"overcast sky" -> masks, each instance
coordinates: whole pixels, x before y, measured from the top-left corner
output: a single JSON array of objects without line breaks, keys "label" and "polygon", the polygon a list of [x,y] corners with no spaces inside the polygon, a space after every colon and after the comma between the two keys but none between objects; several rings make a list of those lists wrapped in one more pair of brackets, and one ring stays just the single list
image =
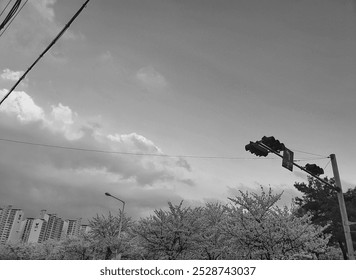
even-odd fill
[{"label": "overcast sky", "polygon": [[[281,159],[272,155],[259,159],[245,151],[245,145],[264,136],[274,136],[295,152],[295,159],[309,159],[299,164],[315,163],[323,167],[327,176],[332,178],[332,170],[327,155],[336,154],[344,189],[356,186],[356,128],[356,74],[356,26],[355,1],[351,0],[146,0],[92,0],[66,33],[0,107],[0,138],[35,143],[106,151],[179,156],[175,157],[137,156],[58,149],[0,141],[0,205],[12,204],[16,207],[24,209],[26,216],[36,216],[42,208],[66,218],[82,217],[86,219],[97,214],[116,213],[121,204],[103,193],[109,192],[126,201],[128,215],[137,217],[149,214],[155,209],[165,207],[168,201],[175,203],[185,200],[187,205],[195,205],[217,199],[225,202],[239,190],[257,191],[261,184],[278,192],[285,190],[283,201],[288,204],[297,193],[293,187],[294,182],[306,182],[306,176],[297,170],[291,172],[281,167]],[[45,48],[85,1],[81,0],[30,0],[0,39],[0,96],[4,95]],[[236,158],[237,159],[195,158],[191,156]],[[8,1],[0,1],[1,10]]]}]

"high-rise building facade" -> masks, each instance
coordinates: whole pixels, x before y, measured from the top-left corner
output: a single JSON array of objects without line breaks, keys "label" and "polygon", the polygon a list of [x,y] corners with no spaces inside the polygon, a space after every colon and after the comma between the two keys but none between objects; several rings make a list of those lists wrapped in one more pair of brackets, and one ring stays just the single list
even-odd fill
[{"label": "high-rise building facade", "polygon": [[40,243],[44,241],[45,240],[44,238],[47,225],[47,221],[45,219],[37,218],[35,219],[33,219],[33,221],[29,235],[27,241],[24,240],[24,242],[33,243]]},{"label": "high-rise building facade", "polygon": [[21,238],[21,228],[23,217],[24,215],[22,210],[20,209],[12,209],[12,205],[9,205],[3,208],[0,208],[0,242],[1,244],[5,244],[7,242],[18,242]]},{"label": "high-rise building facade", "polygon": [[27,243],[30,235],[34,219],[35,218],[28,218],[23,221],[22,222],[22,226],[21,241]]},{"label": "high-rise building facade", "polygon": [[[4,244],[8,242],[18,242],[20,241],[26,243],[40,243],[50,239],[57,240],[71,236],[77,236],[84,231],[81,223],[81,218],[64,220],[55,214],[47,214],[45,210],[41,210],[39,218],[28,218],[24,219],[24,212],[20,209],[13,209],[11,204],[5,207],[0,207],[0,244]],[[88,231],[88,226],[85,231]]]},{"label": "high-rise building facade", "polygon": [[47,223],[43,241],[45,241],[49,239],[60,240],[64,223],[63,219],[58,217],[57,218],[57,214],[45,214],[45,219]]},{"label": "high-rise building facade", "polygon": [[83,225],[80,225],[79,233],[82,234],[86,234],[90,232],[91,231],[91,227],[90,226],[86,224],[81,224]]},{"label": "high-rise building facade", "polygon": [[78,236],[80,232],[81,220],[81,218],[77,218],[79,219],[68,219],[64,221],[62,231],[62,236],[60,237],[64,238],[70,236]]}]

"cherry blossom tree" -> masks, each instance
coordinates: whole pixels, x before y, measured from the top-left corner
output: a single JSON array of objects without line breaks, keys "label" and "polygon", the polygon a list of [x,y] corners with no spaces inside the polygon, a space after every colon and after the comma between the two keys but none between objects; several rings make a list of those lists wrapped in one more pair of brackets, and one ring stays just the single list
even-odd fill
[{"label": "cherry blossom tree", "polygon": [[247,259],[312,259],[317,258],[327,251],[327,246],[330,235],[323,233],[327,226],[323,227],[312,224],[311,220],[312,216],[309,214],[299,217],[295,214],[295,210],[287,207],[281,208],[276,206],[276,202],[280,199],[282,193],[278,194],[272,194],[271,188],[267,193],[261,186],[261,194],[242,192],[234,198],[229,198],[232,203],[228,210],[228,217],[224,227],[226,234],[231,237],[231,247],[233,247],[236,253],[234,258]]}]

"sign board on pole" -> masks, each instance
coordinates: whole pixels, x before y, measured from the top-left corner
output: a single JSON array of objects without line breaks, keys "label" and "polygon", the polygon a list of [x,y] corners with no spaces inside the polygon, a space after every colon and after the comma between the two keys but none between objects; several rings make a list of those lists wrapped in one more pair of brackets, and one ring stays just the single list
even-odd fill
[{"label": "sign board on pole", "polygon": [[293,171],[293,163],[294,155],[293,151],[289,150],[290,149],[285,148],[283,154],[282,166],[291,171]]}]

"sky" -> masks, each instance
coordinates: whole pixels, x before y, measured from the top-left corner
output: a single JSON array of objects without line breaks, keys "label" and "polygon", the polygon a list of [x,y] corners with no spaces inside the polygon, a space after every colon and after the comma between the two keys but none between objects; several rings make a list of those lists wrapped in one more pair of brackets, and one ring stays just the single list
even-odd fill
[{"label": "sky", "polygon": [[[245,145],[266,136],[274,136],[292,150],[299,164],[314,163],[325,169],[325,176],[333,177],[329,154],[336,154],[344,190],[356,186],[355,168],[356,72],[356,5],[354,0],[271,0],[267,1],[247,0],[91,0],[70,28],[39,62],[0,107],[0,205],[10,204],[25,211],[25,216],[38,216],[41,208],[65,218],[89,218],[98,214],[117,213],[122,206],[120,202],[103,194],[108,192],[126,202],[126,214],[135,218],[151,215],[155,209],[165,208],[169,201],[177,204],[183,199],[186,206],[198,206],[210,201],[226,202],[240,191],[259,192],[261,185],[277,193],[284,191],[281,202],[290,206],[293,197],[300,195],[292,185],[296,182],[307,182],[307,175],[295,168],[292,172],[282,167],[280,158],[275,155],[259,158],[245,151]],[[0,97],[4,96],[59,32],[85,1],[79,0],[30,0],[0,38]],[[48,147],[56,146],[86,149],[94,152]],[[35,146],[6,140],[43,144],[48,146]],[[1,11],[7,2],[3,0],[0,4]]]}]

